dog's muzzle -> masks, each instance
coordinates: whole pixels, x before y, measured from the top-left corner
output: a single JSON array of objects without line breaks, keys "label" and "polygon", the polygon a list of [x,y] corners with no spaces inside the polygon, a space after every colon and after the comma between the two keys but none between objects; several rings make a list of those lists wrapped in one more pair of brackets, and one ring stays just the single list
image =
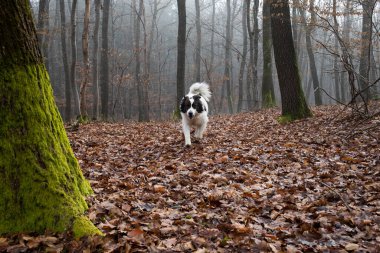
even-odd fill
[{"label": "dog's muzzle", "polygon": [[191,120],[194,116],[193,112],[188,112],[188,115]]}]

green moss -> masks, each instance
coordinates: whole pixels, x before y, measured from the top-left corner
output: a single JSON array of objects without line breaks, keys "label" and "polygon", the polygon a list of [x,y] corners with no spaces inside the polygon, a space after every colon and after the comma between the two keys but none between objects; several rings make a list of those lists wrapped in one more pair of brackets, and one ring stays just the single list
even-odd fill
[{"label": "green moss", "polygon": [[91,221],[86,217],[85,216],[81,216],[77,218],[76,218],[73,223],[73,229],[72,227],[73,234],[76,239],[78,239],[84,236],[97,235],[104,235],[103,233],[99,231],[99,229],[95,227]]},{"label": "green moss", "polygon": [[8,66],[0,64],[0,119],[0,234],[24,232],[43,232],[47,230],[59,232],[67,230],[71,225],[75,217],[81,216],[87,208],[85,196],[93,192],[89,184],[83,176],[69,143],[61,118],[55,103],[47,72],[43,65],[16,66]]},{"label": "green moss", "polygon": [[274,96],[272,96],[272,92],[270,90],[266,90],[268,91],[264,94],[263,95],[263,102],[262,104],[264,108],[271,108],[276,106],[276,102]]}]

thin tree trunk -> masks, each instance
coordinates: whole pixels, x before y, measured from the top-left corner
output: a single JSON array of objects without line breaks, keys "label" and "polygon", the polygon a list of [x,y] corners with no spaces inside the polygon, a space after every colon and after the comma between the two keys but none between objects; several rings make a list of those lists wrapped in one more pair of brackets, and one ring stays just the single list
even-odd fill
[{"label": "thin tree trunk", "polygon": [[231,89],[231,68],[230,64],[231,52],[231,42],[232,44],[231,37],[231,11],[230,0],[226,0],[227,14],[226,30],[225,59],[225,68],[224,70],[225,86],[227,94],[228,109],[231,114],[233,113],[232,92]]},{"label": "thin tree trunk", "polygon": [[109,49],[108,42],[109,15],[110,9],[110,0],[104,0],[103,8],[102,29],[102,44],[101,48],[100,71],[100,78],[101,100],[101,116],[104,120],[108,120],[108,113],[109,91],[109,57],[108,53]]},{"label": "thin tree trunk", "polygon": [[[306,37],[306,46],[310,64],[310,67],[313,83],[315,102],[317,106],[322,104],[321,91],[319,88],[320,87],[315,61],[312,43],[311,40],[311,36],[312,30],[311,25],[314,25],[314,18],[312,18],[312,24],[307,24],[305,15],[305,11],[301,8],[300,9],[302,22],[304,23],[306,32],[305,39]],[[314,0],[310,0],[310,11],[312,16],[315,16],[314,11]]]},{"label": "thin tree trunk", "polygon": [[362,25],[361,47],[360,58],[360,63],[359,70],[360,78],[358,79],[359,83],[360,90],[363,92],[362,95],[366,103],[370,97],[370,91],[367,87],[369,84],[370,62],[371,55],[372,35],[372,17],[374,8],[376,4],[376,0],[362,0],[363,13],[362,18],[363,18]]},{"label": "thin tree trunk", "polygon": [[94,119],[98,119],[99,115],[99,89],[98,68],[98,53],[99,35],[100,13],[100,0],[96,0],[94,1],[95,7],[95,21],[93,37],[93,55],[92,64],[93,68],[92,71],[93,93],[93,117]]},{"label": "thin tree trunk", "polygon": [[90,70],[89,56],[88,49],[89,26],[90,10],[90,0],[85,0],[85,6],[84,23],[82,37],[82,41],[83,59],[84,67],[83,80],[80,89],[80,113],[81,117],[86,119],[88,117],[87,114],[86,92],[87,85],[88,85]]},{"label": "thin tree trunk", "polygon": [[176,105],[177,117],[179,117],[179,105],[181,100],[185,93],[185,67],[186,45],[186,0],[177,0],[178,12],[178,26],[177,49],[177,101]]},{"label": "thin tree trunk", "polygon": [[246,21],[248,33],[249,43],[249,61],[247,73],[247,77],[246,94],[247,100],[248,110],[252,110],[253,106],[253,101],[251,92],[252,88],[250,88],[256,85],[254,82],[254,73],[256,66],[255,68],[254,61],[254,38],[255,32],[251,27],[251,17],[250,13],[251,7],[250,9],[251,0],[244,0],[246,1],[247,9],[246,8],[247,13],[246,15],[247,21]]},{"label": "thin tree trunk", "polygon": [[243,1],[242,19],[242,23],[243,43],[243,49],[241,62],[240,66],[239,77],[239,86],[238,99],[237,112],[241,112],[242,108],[243,98],[243,94],[244,74],[246,64],[247,48],[247,15],[249,15],[249,12],[247,8],[247,2]]},{"label": "thin tree trunk", "polygon": [[61,27],[61,39],[62,59],[64,68],[65,84],[65,120],[67,121],[71,120],[72,115],[71,106],[71,95],[70,76],[68,58],[67,48],[66,41],[66,22],[65,5],[65,1],[63,0],[59,0],[60,1],[60,5]]},{"label": "thin tree trunk", "polygon": [[46,65],[48,64],[48,45],[49,39],[48,41],[49,33],[49,6],[50,0],[40,0],[39,3],[39,8],[37,26],[37,34],[39,45],[42,51],[43,55]]},{"label": "thin tree trunk", "polygon": [[[336,57],[334,57],[333,67],[334,69],[334,84],[335,96],[336,100],[341,101],[339,81],[338,62],[338,58]],[[334,27],[336,31],[338,31],[339,25],[337,18],[336,1],[337,0],[333,0],[333,11]],[[338,41],[336,37],[334,43],[335,52],[338,52]]]},{"label": "thin tree trunk", "polygon": [[73,0],[72,4],[71,13],[71,53],[72,57],[71,64],[71,69],[70,73],[71,81],[71,85],[74,101],[74,110],[75,116],[78,116],[80,113],[79,107],[80,109],[79,96],[78,87],[76,84],[76,71],[77,55],[76,34],[76,18],[77,0]]},{"label": "thin tree trunk", "polygon": [[200,14],[200,7],[199,0],[195,0],[196,20],[196,36],[195,55],[195,74],[196,82],[200,82],[201,80],[201,33]]},{"label": "thin tree trunk", "polygon": [[264,70],[263,68],[262,91],[262,105],[264,108],[271,107],[275,106],[275,98],[273,82],[272,71],[272,47],[271,28],[270,5],[270,0],[264,0],[263,5],[263,58]]}]

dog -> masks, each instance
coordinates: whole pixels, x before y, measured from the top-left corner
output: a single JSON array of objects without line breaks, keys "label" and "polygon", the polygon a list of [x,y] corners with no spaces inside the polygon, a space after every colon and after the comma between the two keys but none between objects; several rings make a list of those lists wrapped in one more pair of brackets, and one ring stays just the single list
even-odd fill
[{"label": "dog", "polygon": [[194,136],[199,140],[203,138],[203,134],[206,128],[208,121],[208,102],[211,97],[211,93],[208,84],[204,82],[200,83],[195,83],[190,86],[189,93],[183,97],[180,104],[180,108],[182,120],[182,124],[183,132],[185,139],[185,146],[191,146],[191,142],[190,135],[191,127],[195,128]]}]

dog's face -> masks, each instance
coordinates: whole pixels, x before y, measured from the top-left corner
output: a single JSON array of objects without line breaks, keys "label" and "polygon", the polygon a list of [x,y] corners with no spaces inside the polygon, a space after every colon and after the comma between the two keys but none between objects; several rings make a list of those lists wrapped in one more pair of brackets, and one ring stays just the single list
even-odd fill
[{"label": "dog's face", "polygon": [[193,95],[195,96],[186,96],[182,99],[180,107],[181,112],[186,114],[190,119],[195,118],[196,116],[206,110],[201,99],[201,96],[197,95]]}]

